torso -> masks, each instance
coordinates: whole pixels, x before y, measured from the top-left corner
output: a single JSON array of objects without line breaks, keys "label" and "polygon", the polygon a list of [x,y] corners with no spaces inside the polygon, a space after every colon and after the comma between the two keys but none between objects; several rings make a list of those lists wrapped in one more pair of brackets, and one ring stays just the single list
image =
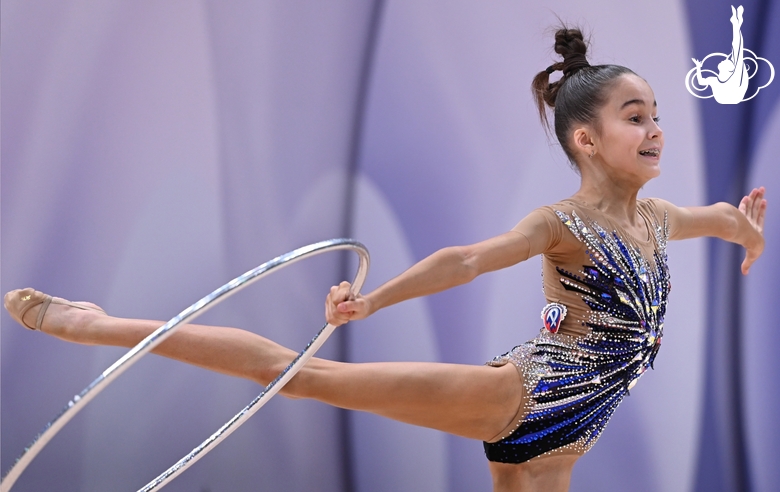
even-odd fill
[{"label": "torso", "polygon": [[[555,240],[543,255],[542,263],[543,289],[548,303],[557,302],[567,306],[568,312],[559,329],[560,333],[578,336],[585,336],[589,331],[585,324],[591,310],[583,300],[581,294],[568,289],[562,281],[560,269],[574,275],[579,275],[585,266],[594,267],[586,245],[573,234],[556,213],[560,212],[572,218],[576,215],[586,223],[595,223],[611,233],[616,232],[626,244],[636,248],[640,255],[650,263],[651,268],[658,268],[653,259],[658,252],[656,233],[656,227],[662,227],[651,202],[647,200],[639,200],[636,208],[642,222],[642,234],[635,230],[631,234],[602,212],[571,199],[567,199],[550,206],[539,209],[543,213],[549,214]],[[665,238],[661,246],[665,249]]]},{"label": "torso", "polygon": [[[544,292],[549,304],[542,313],[546,326],[536,338],[491,361],[490,365],[501,365],[512,362],[520,371],[524,387],[524,405],[517,424],[494,442],[485,444],[486,453],[491,461],[519,464],[539,455],[584,453],[595,443],[616,407],[643,373],[652,365],[661,342],[666,305],[670,288],[665,249],[668,235],[665,213],[658,210],[654,200],[638,200],[636,209],[646,224],[648,236],[639,237],[626,233],[604,214],[577,202],[566,200],[534,211],[540,221],[549,224],[550,239],[543,252]],[[561,310],[566,315],[560,320]]]}]

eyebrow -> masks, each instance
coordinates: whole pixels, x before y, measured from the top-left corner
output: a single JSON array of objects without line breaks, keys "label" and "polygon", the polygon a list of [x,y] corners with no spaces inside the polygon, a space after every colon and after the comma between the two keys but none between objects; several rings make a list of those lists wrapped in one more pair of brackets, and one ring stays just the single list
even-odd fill
[{"label": "eyebrow", "polygon": [[[643,105],[645,104],[643,100],[639,99],[633,99],[623,103],[623,104],[620,109],[622,110],[624,108],[632,104],[638,104]],[[653,107],[657,107],[657,103],[654,99],[653,103]]]}]

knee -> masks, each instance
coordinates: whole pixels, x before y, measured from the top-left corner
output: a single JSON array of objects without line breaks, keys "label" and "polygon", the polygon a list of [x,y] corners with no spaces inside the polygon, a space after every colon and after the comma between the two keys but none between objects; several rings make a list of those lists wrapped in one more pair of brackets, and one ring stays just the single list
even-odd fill
[{"label": "knee", "polygon": [[[254,364],[254,363],[243,371],[243,376],[248,379],[262,386],[268,386],[273,381],[286,369],[288,365],[286,362],[281,361],[276,363],[266,363]],[[289,384],[289,383],[281,391],[282,395]]]},{"label": "knee", "polygon": [[[307,383],[307,373],[311,371],[305,366],[296,374],[279,390],[279,394],[291,399],[313,398],[310,386]],[[253,373],[251,379],[261,385],[267,386],[279,376],[290,365],[287,363],[279,363],[273,365],[260,368]]]},{"label": "knee", "polygon": [[280,391],[280,395],[290,399],[302,399],[307,397],[305,390],[303,386],[300,381],[300,372],[294,376],[285,385]]},{"label": "knee", "polygon": [[281,394],[287,397],[295,399],[313,399],[333,404],[332,399],[333,388],[338,386],[340,370],[344,363],[315,358],[307,363],[285,386],[281,391]]},{"label": "knee", "polygon": [[[293,399],[314,399],[329,402],[330,389],[338,382],[339,369],[345,363],[313,358],[294,375],[280,391],[280,395]],[[276,363],[257,368],[251,372],[250,379],[264,386],[268,385],[280,375],[289,365],[289,361],[281,361]]]}]

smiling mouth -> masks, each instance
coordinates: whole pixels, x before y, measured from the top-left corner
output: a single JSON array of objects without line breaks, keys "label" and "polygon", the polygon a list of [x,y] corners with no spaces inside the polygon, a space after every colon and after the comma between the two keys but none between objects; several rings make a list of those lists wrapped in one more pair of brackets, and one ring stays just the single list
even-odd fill
[{"label": "smiling mouth", "polygon": [[645,156],[653,157],[657,157],[661,154],[659,149],[645,149],[647,150],[643,150],[639,151],[639,154]]}]

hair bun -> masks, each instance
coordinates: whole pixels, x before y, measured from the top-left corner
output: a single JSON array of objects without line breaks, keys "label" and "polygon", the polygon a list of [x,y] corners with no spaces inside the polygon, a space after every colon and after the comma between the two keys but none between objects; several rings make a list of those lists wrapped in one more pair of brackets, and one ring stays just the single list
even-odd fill
[{"label": "hair bun", "polygon": [[[558,91],[567,78],[583,68],[590,66],[586,58],[587,46],[582,33],[579,29],[562,27],[556,31],[555,36],[554,51],[563,57],[562,61],[557,62],[548,67],[537,75],[532,82],[532,91],[537,102],[543,122],[547,122],[544,104],[554,109]],[[563,78],[550,84],[549,79],[550,74],[558,70],[563,71]]]},{"label": "hair bun", "polygon": [[584,40],[582,33],[579,29],[573,29],[561,28],[555,32],[555,40],[554,51],[565,58],[568,56],[577,54],[585,56],[587,52],[587,45]]}]

